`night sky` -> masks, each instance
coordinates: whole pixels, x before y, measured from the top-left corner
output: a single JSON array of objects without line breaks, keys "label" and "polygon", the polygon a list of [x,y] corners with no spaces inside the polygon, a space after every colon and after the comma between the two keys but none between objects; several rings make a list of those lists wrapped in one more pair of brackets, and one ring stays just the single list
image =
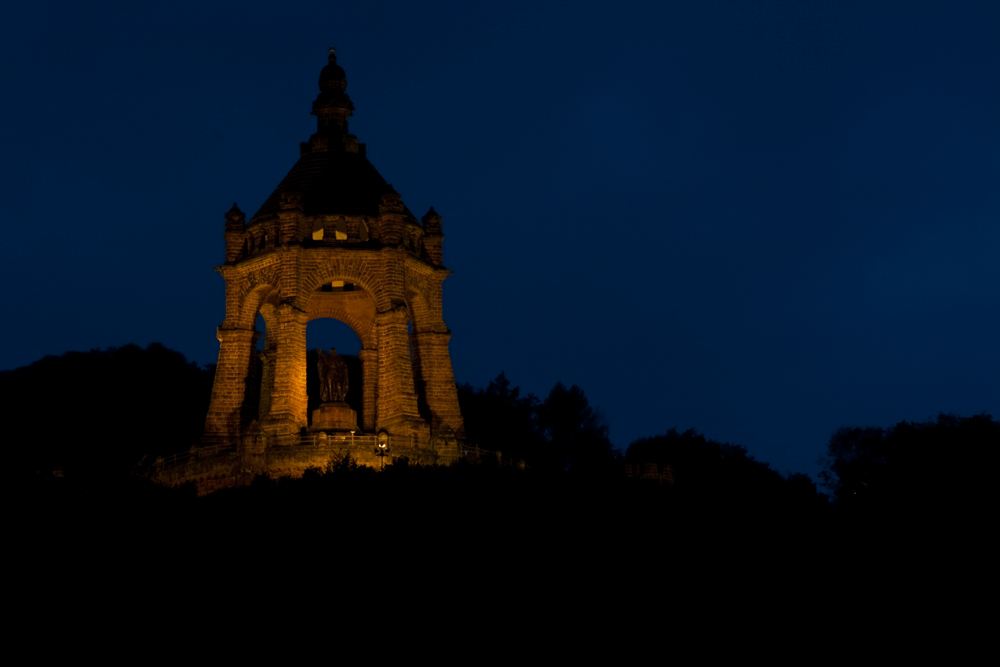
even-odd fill
[{"label": "night sky", "polygon": [[[159,341],[203,365],[217,359],[215,328],[223,320],[223,215],[236,200],[250,218],[298,158],[298,144],[316,130],[310,110],[328,48],[335,45],[356,110],[349,129],[367,144],[369,158],[418,217],[434,204],[445,230],[445,313],[457,381],[484,385],[502,370],[513,383],[544,397],[556,381],[578,385],[605,415],[616,446],[675,427],[744,446],[779,470],[813,473],[835,428],[928,419],[939,412],[1000,414],[1000,2],[415,3],[335,2],[52,3],[4,2],[0,24],[3,103],[0,107],[1,274],[6,290],[0,368],[20,367],[48,354]],[[348,329],[313,324],[308,342],[356,352],[358,341]]]}]

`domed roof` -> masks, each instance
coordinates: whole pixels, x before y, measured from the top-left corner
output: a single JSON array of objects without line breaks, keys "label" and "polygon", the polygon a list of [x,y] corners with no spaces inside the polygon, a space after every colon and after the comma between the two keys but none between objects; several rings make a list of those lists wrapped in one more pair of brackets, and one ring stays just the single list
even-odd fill
[{"label": "domed roof", "polygon": [[[317,116],[317,131],[308,142],[301,144],[301,157],[252,218],[251,223],[274,216],[279,212],[282,193],[295,192],[300,194],[304,214],[309,216],[324,215],[347,215],[378,216],[383,194],[397,194],[368,160],[363,145],[347,132],[347,119],[355,108],[345,91],[346,77],[331,48],[327,66],[322,70],[319,80],[320,92],[313,104],[312,114]],[[407,209],[406,214],[413,217]]]}]

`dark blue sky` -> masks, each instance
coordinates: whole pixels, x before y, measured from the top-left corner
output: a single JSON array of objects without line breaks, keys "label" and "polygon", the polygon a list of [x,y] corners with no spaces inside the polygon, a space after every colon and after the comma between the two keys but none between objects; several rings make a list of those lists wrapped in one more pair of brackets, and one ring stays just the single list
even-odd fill
[{"label": "dark blue sky", "polygon": [[616,445],[677,426],[744,446],[779,470],[813,472],[832,431],[843,425],[884,425],[947,413],[1000,412],[1000,2],[794,2],[584,3],[341,3],[288,1],[279,3],[3,3],[0,24],[1,275],[6,289],[0,369],[71,350],[160,341],[202,364],[216,361],[215,327],[223,318],[223,281],[212,269],[223,261],[223,214],[235,201],[251,216],[298,158],[298,145],[315,130],[309,111],[328,46],[335,45],[357,110],[351,124],[375,165],[418,216],[432,203],[445,219],[445,262],[455,273],[445,282],[445,314],[457,380],[483,385],[502,370],[525,389],[544,396],[557,380],[578,384],[606,415]]}]

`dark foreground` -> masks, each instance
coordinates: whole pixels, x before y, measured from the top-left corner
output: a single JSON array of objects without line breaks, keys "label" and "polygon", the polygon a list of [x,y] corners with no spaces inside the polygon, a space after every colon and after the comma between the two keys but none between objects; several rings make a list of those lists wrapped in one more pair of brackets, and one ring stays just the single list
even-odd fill
[{"label": "dark foreground", "polygon": [[619,478],[584,479],[566,475],[545,475],[487,464],[432,468],[392,465],[383,472],[343,464],[295,480],[258,478],[252,485],[196,498],[192,489],[166,489],[137,478],[110,480],[35,479],[23,485],[10,526],[29,572],[152,582],[176,581],[178,574],[196,590],[218,584],[218,577],[265,576],[291,586],[307,580],[348,590],[391,581],[433,580],[445,585],[493,586],[505,581],[537,591],[553,586],[586,587],[599,585],[665,599],[680,595],[728,595],[745,587],[791,591],[807,596],[843,594],[841,588],[873,590],[905,583],[918,572],[932,571],[959,558],[971,563],[989,531],[981,513],[954,508],[908,514],[899,510],[836,506],[786,495],[770,497],[703,492],[667,484]]}]

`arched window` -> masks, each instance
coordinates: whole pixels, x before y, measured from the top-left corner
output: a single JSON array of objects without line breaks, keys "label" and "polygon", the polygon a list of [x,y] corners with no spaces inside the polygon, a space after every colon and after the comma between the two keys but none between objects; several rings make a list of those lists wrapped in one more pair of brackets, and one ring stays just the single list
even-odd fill
[{"label": "arched window", "polygon": [[335,222],[334,235],[334,240],[347,240],[348,237],[347,232],[346,219],[341,215]]}]

